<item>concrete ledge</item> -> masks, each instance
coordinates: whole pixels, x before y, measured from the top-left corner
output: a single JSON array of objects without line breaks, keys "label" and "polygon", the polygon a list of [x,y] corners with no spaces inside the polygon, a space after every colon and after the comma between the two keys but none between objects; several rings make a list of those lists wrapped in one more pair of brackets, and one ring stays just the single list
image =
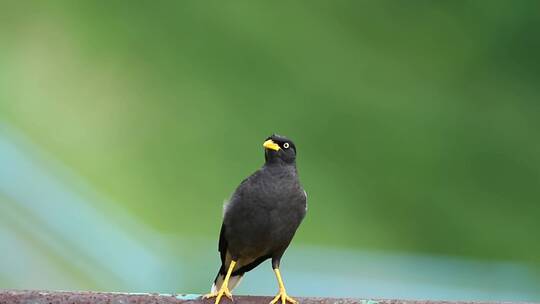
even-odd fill
[{"label": "concrete ledge", "polygon": [[[197,304],[213,304],[213,300],[207,299],[201,299],[201,295],[197,294],[176,294],[122,293],[100,292],[71,292],[12,290],[0,290],[0,304],[91,304],[146,304],[155,303],[160,304],[171,303],[178,304],[182,303]],[[303,304],[351,304],[355,303],[362,304],[464,304],[468,303],[483,304],[509,304],[518,302],[483,302],[461,301],[457,302],[451,301],[406,300],[391,299],[387,300],[340,298],[314,298],[310,297],[304,298],[298,297],[297,300]],[[234,304],[267,304],[271,301],[273,297],[268,296],[234,296]],[[221,303],[226,304],[232,303],[229,299],[224,298]]]}]

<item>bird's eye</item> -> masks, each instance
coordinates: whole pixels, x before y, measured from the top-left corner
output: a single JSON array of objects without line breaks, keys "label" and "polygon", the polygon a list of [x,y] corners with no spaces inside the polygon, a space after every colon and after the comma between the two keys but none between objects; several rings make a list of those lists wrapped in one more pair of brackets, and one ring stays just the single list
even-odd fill
[{"label": "bird's eye", "polygon": [[289,143],[284,143],[283,146],[285,149],[289,148]]}]

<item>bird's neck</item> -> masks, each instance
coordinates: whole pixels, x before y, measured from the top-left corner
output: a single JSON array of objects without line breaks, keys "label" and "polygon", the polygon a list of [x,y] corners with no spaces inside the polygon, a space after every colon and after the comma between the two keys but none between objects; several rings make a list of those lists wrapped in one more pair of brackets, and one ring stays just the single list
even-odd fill
[{"label": "bird's neck", "polygon": [[270,171],[281,171],[279,172],[287,171],[292,173],[296,175],[297,173],[296,163],[295,162],[291,163],[287,163],[279,159],[275,159],[277,160],[268,161],[264,164],[263,168],[264,168]]}]

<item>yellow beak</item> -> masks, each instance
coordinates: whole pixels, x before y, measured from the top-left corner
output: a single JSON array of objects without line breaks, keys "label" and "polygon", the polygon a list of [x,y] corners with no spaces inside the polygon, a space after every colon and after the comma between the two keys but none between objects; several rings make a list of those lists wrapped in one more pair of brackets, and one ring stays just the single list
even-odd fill
[{"label": "yellow beak", "polygon": [[268,140],[263,143],[263,147],[267,149],[275,150],[276,151],[280,150],[280,149],[279,145],[272,141],[272,140]]}]

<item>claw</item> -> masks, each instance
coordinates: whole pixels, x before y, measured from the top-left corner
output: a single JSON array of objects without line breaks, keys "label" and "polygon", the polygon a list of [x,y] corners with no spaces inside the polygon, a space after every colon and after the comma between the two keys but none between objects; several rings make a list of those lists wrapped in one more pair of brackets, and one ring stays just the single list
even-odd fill
[{"label": "claw", "polygon": [[280,289],[280,291],[279,292],[269,304],[274,304],[278,302],[281,298],[281,304],[287,304],[287,301],[293,304],[298,304],[298,301],[297,301],[292,298],[288,296],[285,289]]},{"label": "claw", "polygon": [[213,304],[219,304],[220,301],[223,296],[224,295],[232,301],[233,299],[232,295],[227,286],[225,285],[227,284],[223,284],[218,292],[214,292],[204,295],[203,298],[206,299],[216,297],[215,303]]},{"label": "claw", "polygon": [[233,299],[232,295],[228,287],[228,285],[229,279],[231,275],[236,264],[236,261],[232,260],[230,264],[227,273],[223,282],[218,292],[212,292],[203,296],[204,299],[213,298],[211,297],[216,297],[215,303],[213,304],[219,304],[220,301],[223,295],[224,295],[232,301]]}]

